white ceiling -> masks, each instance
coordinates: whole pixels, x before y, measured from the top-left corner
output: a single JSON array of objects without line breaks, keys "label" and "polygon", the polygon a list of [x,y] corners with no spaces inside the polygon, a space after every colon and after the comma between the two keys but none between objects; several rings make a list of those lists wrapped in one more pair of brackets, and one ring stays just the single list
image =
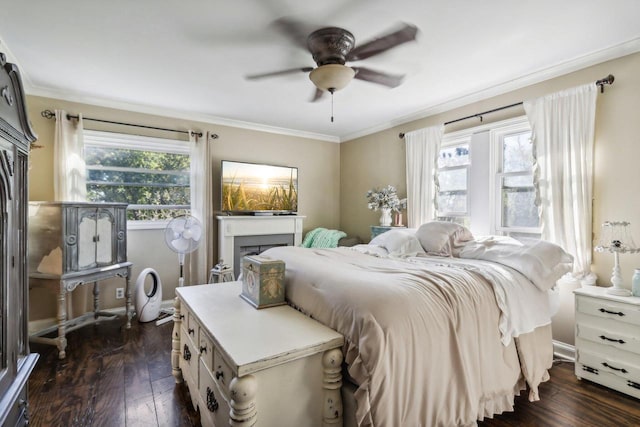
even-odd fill
[{"label": "white ceiling", "polygon": [[[132,110],[311,136],[334,141],[342,141],[486,97],[640,50],[640,0],[539,0],[533,1],[493,0],[327,0],[312,2],[289,0],[142,0],[28,1],[0,0],[0,50],[20,66],[27,93]],[[336,25],[352,32],[360,44],[390,30],[401,21],[415,24],[420,30],[417,40],[376,56],[352,64],[407,76],[402,86],[392,89],[356,79],[334,96],[335,122],[331,123],[331,99],[328,95],[318,102],[310,103],[315,88],[304,72],[249,82],[244,75],[314,65],[311,55],[275,29],[273,22],[284,15],[308,23],[311,29]]]}]

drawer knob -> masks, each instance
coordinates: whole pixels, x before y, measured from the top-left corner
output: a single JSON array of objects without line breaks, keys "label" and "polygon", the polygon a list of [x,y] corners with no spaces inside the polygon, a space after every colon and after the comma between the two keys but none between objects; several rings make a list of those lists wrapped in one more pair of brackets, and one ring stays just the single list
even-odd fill
[{"label": "drawer knob", "polygon": [[598,336],[603,340],[604,340],[612,342],[616,342],[621,344],[625,344],[625,341],[621,339],[616,339],[610,338],[604,335]]},{"label": "drawer knob", "polygon": [[218,370],[217,370],[215,374],[215,377],[218,381],[219,379],[224,377],[224,373],[222,371]]},{"label": "drawer knob", "polygon": [[617,368],[608,364],[609,363],[603,362],[602,365],[608,368],[613,370],[618,371],[625,374],[629,372],[626,369],[622,368]]},{"label": "drawer knob", "polygon": [[187,361],[189,361],[191,358],[191,353],[187,345],[188,344],[184,344],[183,353],[183,359]]},{"label": "drawer knob", "polygon": [[625,316],[625,313],[621,312],[616,312],[607,310],[603,308],[600,308],[599,311],[603,313],[611,314],[621,316]]},{"label": "drawer knob", "polygon": [[188,328],[188,333],[191,335],[193,335],[195,331],[193,328]]},{"label": "drawer knob", "polygon": [[206,346],[202,346],[199,348],[201,353],[205,353],[207,352],[207,348]]},{"label": "drawer knob", "polygon": [[211,387],[207,387],[207,394],[206,399],[207,409],[211,412],[215,412],[218,408],[218,404],[217,399],[216,401],[213,391],[209,388]]}]

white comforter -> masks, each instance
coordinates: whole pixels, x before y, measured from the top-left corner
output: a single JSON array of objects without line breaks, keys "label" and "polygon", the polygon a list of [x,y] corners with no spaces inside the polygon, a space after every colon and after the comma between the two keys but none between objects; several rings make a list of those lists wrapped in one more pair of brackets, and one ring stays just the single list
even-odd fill
[{"label": "white comforter", "polygon": [[376,257],[345,248],[327,249],[307,249],[295,247],[281,247],[268,250],[263,255],[286,261],[286,298],[301,310],[345,336],[345,357],[349,374],[359,386],[355,394],[357,405],[356,419],[359,426],[473,426],[478,419],[512,409],[513,396],[522,388],[524,376],[532,389],[532,396],[537,396],[537,385],[546,379],[552,356],[550,334],[542,342],[520,347],[520,361],[512,337],[549,323],[547,295],[510,268],[474,260],[459,260],[429,257],[404,260]]}]

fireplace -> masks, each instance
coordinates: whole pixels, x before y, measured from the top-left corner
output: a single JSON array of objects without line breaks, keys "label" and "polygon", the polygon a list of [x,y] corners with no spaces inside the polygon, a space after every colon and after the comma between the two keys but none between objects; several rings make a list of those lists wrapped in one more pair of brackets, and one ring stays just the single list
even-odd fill
[{"label": "fireplace", "polygon": [[275,215],[273,216],[218,216],[218,258],[223,260],[225,264],[233,266],[234,276],[238,279],[240,272],[240,263],[243,256],[261,253],[265,250],[275,246],[298,245],[302,244],[302,224],[304,216],[292,215]]},{"label": "fireplace", "polygon": [[238,236],[234,239],[234,260],[233,265],[235,276],[237,279],[241,270],[241,258],[248,255],[257,255],[272,247],[283,246],[289,246],[294,245],[294,234],[268,234],[270,235]]}]

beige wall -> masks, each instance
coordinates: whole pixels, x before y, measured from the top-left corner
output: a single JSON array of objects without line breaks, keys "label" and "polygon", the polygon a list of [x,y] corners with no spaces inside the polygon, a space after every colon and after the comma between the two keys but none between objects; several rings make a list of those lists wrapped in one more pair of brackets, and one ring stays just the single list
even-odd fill
[{"label": "beige wall", "polygon": [[[44,147],[31,151],[29,181],[30,200],[53,200],[53,157],[54,121],[41,117],[41,110],[63,109],[74,114],[81,113],[86,117],[183,130],[209,131],[218,134],[220,138],[213,142],[212,159],[214,170],[213,196],[215,209],[219,209],[220,189],[219,175],[221,159],[269,163],[299,167],[299,215],[305,215],[304,232],[317,227],[339,228],[340,148],[336,143],[209,124],[74,103],[53,99],[29,96],[27,100],[30,118],[39,137],[37,143]],[[131,230],[128,234],[128,258],[133,263],[132,286],[142,268],[152,267],[157,270],[163,283],[163,299],[172,299],[178,276],[178,257],[165,246],[162,230]],[[31,320],[55,317],[56,313],[54,294],[41,289],[33,289],[30,294]],[[186,140],[186,135],[182,134],[85,121],[85,128]],[[121,282],[110,281],[103,284],[103,308],[122,306],[123,302],[115,300],[115,287],[123,286]],[[74,303],[75,310],[81,310],[91,292],[76,297]],[[212,238],[217,242],[217,228]],[[217,259],[217,253],[212,255],[212,262]]]},{"label": "beige wall", "polygon": [[[444,122],[597,80],[611,73],[615,76],[615,82],[598,97],[596,124],[594,198],[594,237],[598,238],[600,224],[607,220],[629,220],[636,243],[640,242],[640,54],[633,54],[479,102],[341,144],[341,227],[350,234],[356,234],[368,240],[370,225],[377,222],[379,214],[366,209],[365,192],[372,187],[396,183],[402,196],[406,193],[405,172],[405,151],[403,142],[398,137],[399,132],[405,132]],[[573,298],[570,289],[561,289],[561,311],[554,317],[553,324],[554,339],[570,344],[574,342]],[[612,255],[595,253],[592,270],[598,275],[600,284],[607,284],[613,264]],[[634,267],[640,267],[640,255],[621,255],[622,272],[628,288]],[[485,122],[495,121],[524,114],[523,108],[518,107],[483,117]],[[476,118],[445,127],[445,133],[480,124]]]}]

